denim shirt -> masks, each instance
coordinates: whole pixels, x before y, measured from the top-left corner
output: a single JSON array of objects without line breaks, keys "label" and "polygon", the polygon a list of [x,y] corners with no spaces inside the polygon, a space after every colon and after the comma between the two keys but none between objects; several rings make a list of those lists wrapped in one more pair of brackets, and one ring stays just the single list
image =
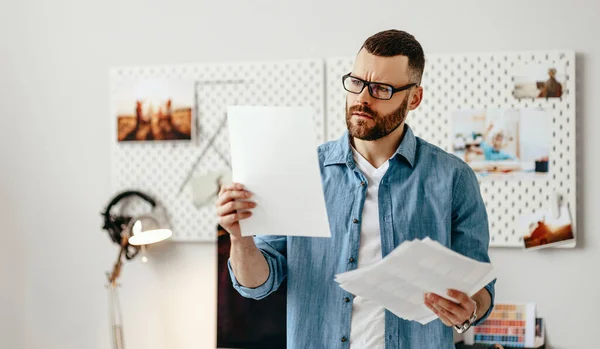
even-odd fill
[{"label": "denim shirt", "polygon": [[[353,295],[342,289],[334,280],[336,274],[357,268],[362,210],[366,195],[367,180],[355,166],[347,130],[340,139],[323,144],[317,149],[331,234],[330,238],[311,237],[255,236],[254,241],[265,257],[271,273],[264,284],[255,288],[244,287],[237,281],[229,263],[229,271],[234,287],[244,297],[262,299],[278,288],[287,277],[287,347],[293,349],[333,349],[349,347]],[[462,160],[414,136],[407,124],[402,142],[389,162],[389,168],[379,184],[379,213],[382,256],[386,255],[403,242],[417,238],[422,239],[428,236],[457,252],[479,261],[489,262],[488,249],[489,240],[488,219],[475,174]],[[385,310],[385,348],[414,349],[453,349],[453,329],[446,326],[438,319],[425,325],[402,319]],[[494,279],[486,288],[494,301]],[[298,224],[302,224],[302,213],[298,212]],[[477,323],[489,316],[491,308]]]}]

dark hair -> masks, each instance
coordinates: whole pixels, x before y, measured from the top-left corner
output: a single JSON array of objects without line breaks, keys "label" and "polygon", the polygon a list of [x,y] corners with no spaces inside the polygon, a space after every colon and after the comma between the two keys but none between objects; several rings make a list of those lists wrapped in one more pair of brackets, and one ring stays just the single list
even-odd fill
[{"label": "dark hair", "polygon": [[360,50],[365,49],[370,53],[377,56],[390,57],[400,55],[408,57],[409,63],[409,73],[414,81],[412,81],[420,84],[423,73],[425,62],[424,52],[420,43],[416,40],[414,36],[406,32],[392,29],[380,32],[368,38],[364,43]]}]

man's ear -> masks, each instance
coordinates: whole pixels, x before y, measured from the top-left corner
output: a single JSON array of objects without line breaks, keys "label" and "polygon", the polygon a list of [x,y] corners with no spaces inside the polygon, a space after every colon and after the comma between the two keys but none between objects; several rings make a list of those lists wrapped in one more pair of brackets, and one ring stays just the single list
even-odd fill
[{"label": "man's ear", "polygon": [[413,110],[417,108],[420,104],[423,98],[423,88],[422,86],[418,86],[412,94],[409,104],[409,110]]}]

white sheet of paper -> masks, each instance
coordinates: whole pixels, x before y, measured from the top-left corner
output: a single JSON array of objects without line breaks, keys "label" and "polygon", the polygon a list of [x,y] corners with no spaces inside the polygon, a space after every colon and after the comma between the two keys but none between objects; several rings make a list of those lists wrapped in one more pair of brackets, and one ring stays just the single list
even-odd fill
[{"label": "white sheet of paper", "polygon": [[325,203],[318,158],[316,136],[314,131],[313,116],[314,112],[311,108],[299,107],[255,107],[233,106],[228,108],[228,126],[230,134],[232,173],[233,181],[244,185],[246,189],[253,193],[251,200],[257,203],[257,207],[252,210],[253,214],[250,218],[240,221],[242,235],[276,235],[330,237],[330,232]]},{"label": "white sheet of paper", "polygon": [[492,264],[475,261],[447,248],[435,241],[428,238],[421,240],[406,241],[379,262],[368,267],[359,269],[336,275],[335,279],[341,287],[351,293],[379,304],[401,318],[416,321],[422,324],[426,324],[438,317],[424,305],[424,294],[430,292],[449,298],[446,294],[447,289],[456,289],[466,293],[472,295],[494,279]]}]

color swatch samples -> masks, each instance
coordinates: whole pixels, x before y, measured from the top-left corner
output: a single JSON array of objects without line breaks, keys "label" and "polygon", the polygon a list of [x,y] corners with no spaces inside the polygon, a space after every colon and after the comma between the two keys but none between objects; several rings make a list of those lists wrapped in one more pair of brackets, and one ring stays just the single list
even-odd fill
[{"label": "color swatch samples", "polygon": [[494,344],[499,344],[515,348],[533,347],[535,339],[535,327],[536,323],[535,310],[535,305],[530,303],[516,304],[508,304],[496,304],[488,319],[477,326],[473,328],[473,343]]}]

